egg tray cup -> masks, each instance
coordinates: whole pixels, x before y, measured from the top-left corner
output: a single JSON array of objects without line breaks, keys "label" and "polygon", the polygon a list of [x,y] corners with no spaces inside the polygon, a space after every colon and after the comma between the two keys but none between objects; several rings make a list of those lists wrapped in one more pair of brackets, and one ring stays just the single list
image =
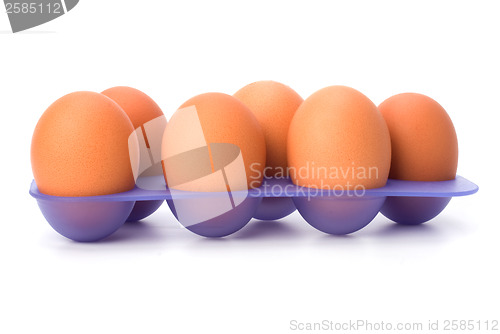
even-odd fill
[{"label": "egg tray cup", "polygon": [[[379,212],[399,224],[412,225],[423,223],[437,216],[447,205],[452,197],[469,195],[478,191],[478,186],[458,175],[454,180],[433,182],[407,181],[389,179],[384,187],[364,190],[362,196],[359,191],[339,191],[300,187],[292,183],[290,179],[265,179],[261,187],[243,192],[232,192],[233,197],[240,195],[245,197],[240,203],[224,213],[196,224],[184,224],[187,229],[199,235],[207,237],[221,237],[229,235],[241,229],[253,218],[264,220],[276,220],[288,215],[297,209],[303,218],[313,227],[328,234],[339,235],[349,234],[361,229],[370,223]],[[184,207],[197,203],[199,198],[214,199],[220,196],[227,196],[227,192],[200,192],[176,191],[175,197],[165,185],[163,176],[151,176],[147,183],[163,184],[162,190],[149,190],[136,187],[129,191],[115,194],[86,197],[67,197],[51,196],[41,193],[38,189],[34,180],[31,185],[30,193],[37,201],[42,213],[51,226],[60,234],[72,240],[83,242],[97,241],[111,235],[127,221],[135,221],[140,220],[152,214],[166,201],[173,213],[178,218],[175,206],[185,200]],[[193,205],[192,210],[200,210],[199,206]]]}]

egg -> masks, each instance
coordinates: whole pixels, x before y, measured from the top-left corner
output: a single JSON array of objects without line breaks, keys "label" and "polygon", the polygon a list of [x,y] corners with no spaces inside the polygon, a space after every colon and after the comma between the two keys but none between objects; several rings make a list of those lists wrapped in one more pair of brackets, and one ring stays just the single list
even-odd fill
[{"label": "egg", "polygon": [[[118,86],[103,91],[102,94],[107,96],[115,101],[125,112],[134,126],[136,135],[139,141],[140,157],[138,173],[142,176],[162,175],[161,160],[161,152],[162,138],[167,121],[160,107],[156,104],[154,100],[144,93],[134,88],[123,86]],[[138,180],[140,186],[142,186],[141,180]]]},{"label": "egg", "polygon": [[[107,96],[116,102],[122,108],[129,118],[136,130],[136,134],[139,141],[140,155],[139,176],[149,176],[162,175],[161,160],[161,145],[163,133],[167,122],[165,117],[162,111],[156,102],[146,94],[137,89],[125,86],[117,86],[103,91],[102,94]],[[156,211],[164,201],[158,200],[156,201],[137,201],[132,212],[127,220],[132,221],[137,221],[143,219]],[[137,183],[138,187],[149,189],[151,188],[151,183],[138,178]]]},{"label": "egg", "polygon": [[404,93],[390,97],[378,106],[387,124],[390,132],[392,147],[392,160],[390,172],[390,178],[403,180],[420,181],[439,181],[455,179],[458,161],[458,146],[456,133],[452,121],[443,107],[433,99],[424,95],[415,93]]},{"label": "egg", "polygon": [[126,113],[133,125],[135,129],[141,127],[146,123],[158,117],[163,117],[164,115],[161,109],[154,100],[140,90],[125,86],[117,86],[103,91],[102,94],[107,96],[116,102]]},{"label": "egg", "polygon": [[343,86],[330,86],[317,91],[305,100],[297,110],[290,125],[287,150],[290,173],[293,182],[298,185],[311,188],[353,190],[355,186],[367,189],[385,186],[388,176],[391,159],[391,148],[389,131],[381,114],[373,103],[364,95],[355,89]]},{"label": "egg", "polygon": [[[389,128],[393,154],[389,178],[412,181],[442,181],[455,179],[458,161],[458,147],[456,133],[452,122],[446,111],[438,102],[427,96],[415,93],[402,93],[391,97],[380,104],[379,108]],[[449,203],[452,197],[388,197],[380,212],[390,219],[400,224],[409,225],[414,225],[426,222],[437,216]]]},{"label": "egg", "polygon": [[[264,134],[257,119],[245,105],[234,97],[221,93],[205,93],[192,98],[184,103],[174,114],[167,125],[163,138],[162,157],[165,179],[168,185],[172,199],[167,202],[174,215],[184,227],[197,234],[207,237],[222,237],[236,232],[249,222],[261,201],[260,197],[248,196],[248,189],[261,186],[266,158],[266,148]],[[211,192],[211,195],[200,195],[201,192]],[[193,196],[185,195],[193,192],[198,192]]]},{"label": "egg", "polygon": [[82,91],[69,94],[55,101],[43,114],[37,124],[32,138],[31,153],[32,168],[35,180],[40,192],[48,195],[59,196],[92,196],[118,193],[133,189],[135,185],[133,162],[137,158],[138,148],[130,139],[134,129],[131,122],[119,105],[109,98],[99,93]]},{"label": "egg", "polygon": [[[187,167],[199,169],[193,173],[209,174],[230,163],[232,158],[236,158],[239,153],[235,152],[240,150],[244,168],[241,173],[246,182],[235,185],[232,190],[250,189],[261,186],[266,157],[266,147],[264,134],[257,119],[243,103],[234,97],[221,93],[205,93],[192,98],[181,105],[166,126],[162,149],[162,157],[190,152],[195,154],[195,149],[201,148],[196,155],[192,155],[192,160],[189,166],[182,164],[172,164],[172,170],[166,172],[166,179],[170,187],[172,182],[168,176],[177,175],[182,180],[183,174],[192,173]],[[212,185],[193,189],[200,191],[222,191],[226,190],[225,186]]]},{"label": "egg", "polygon": [[[297,109],[303,101],[302,97],[290,87],[281,83],[273,81],[259,81],[250,84],[242,88],[233,95],[245,104],[255,115],[264,132],[266,144],[266,166],[264,172],[264,178],[274,177],[279,178],[284,178],[288,177],[287,168],[287,137],[290,123]],[[284,217],[295,211],[295,207],[291,198],[287,197],[278,197],[274,198],[263,198],[262,202],[254,216],[255,218],[263,220],[276,220]]]},{"label": "egg", "polygon": [[264,132],[266,143],[266,172],[265,177],[280,176],[286,175],[287,163],[287,137],[290,123],[296,111],[303,101],[300,95],[289,87],[281,83],[273,81],[259,81],[248,85],[236,92],[233,96],[237,98],[247,106],[255,115]]}]

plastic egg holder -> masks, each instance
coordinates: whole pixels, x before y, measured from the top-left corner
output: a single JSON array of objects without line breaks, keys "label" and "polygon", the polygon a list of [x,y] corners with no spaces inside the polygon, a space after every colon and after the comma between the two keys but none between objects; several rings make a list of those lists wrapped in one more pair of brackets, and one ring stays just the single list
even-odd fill
[{"label": "plastic egg holder", "polygon": [[[478,186],[462,177],[458,176],[454,180],[434,182],[403,181],[389,179],[385,187],[366,190],[361,197],[353,191],[338,192],[300,187],[294,184],[288,179],[265,179],[261,187],[245,191],[237,191],[231,192],[233,207],[218,215],[195,224],[189,223],[184,227],[197,234],[209,237],[222,237],[233,233],[245,226],[258,210],[265,216],[266,211],[273,211],[273,206],[259,207],[263,199],[291,198],[301,215],[311,226],[326,233],[340,235],[355,232],[370,223],[379,211],[390,219],[402,224],[419,224],[434,218],[444,209],[452,197],[469,195],[478,191]],[[96,241],[110,235],[127,221],[136,203],[148,201],[167,201],[174,214],[178,218],[175,206],[179,203],[188,207],[193,203],[205,203],[207,208],[218,199],[227,198],[228,192],[209,192],[175,191],[175,196],[166,186],[162,176],[140,177],[134,190],[116,194],[88,197],[62,197],[46,195],[39,192],[34,180],[31,185],[30,194],[36,199],[45,218],[54,229],[65,237],[78,241]],[[144,217],[154,212],[151,208],[140,206],[135,206],[135,214]],[[201,207],[191,207],[194,212],[201,210]]]}]

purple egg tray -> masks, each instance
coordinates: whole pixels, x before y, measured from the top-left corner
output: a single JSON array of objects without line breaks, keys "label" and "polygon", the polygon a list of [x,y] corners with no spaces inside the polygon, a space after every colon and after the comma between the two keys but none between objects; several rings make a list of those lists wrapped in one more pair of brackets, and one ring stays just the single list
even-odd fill
[{"label": "purple egg tray", "polygon": [[284,217],[297,210],[309,225],[323,232],[336,235],[348,234],[361,229],[370,223],[379,212],[396,223],[408,225],[421,224],[437,216],[447,205],[452,197],[470,195],[478,192],[478,186],[459,175],[454,180],[434,182],[405,181],[389,179],[384,187],[365,190],[324,190],[297,186],[288,179],[265,179],[261,187],[245,191],[221,192],[199,192],[172,190],[166,187],[163,176],[148,177],[137,184],[154,186],[141,187],[137,186],[132,190],[116,194],[87,197],[62,197],[45,195],[39,192],[34,180],[31,185],[30,193],[37,201],[42,213],[51,226],[60,234],[75,241],[88,242],[100,240],[112,234],[127,221],[137,221],[145,218],[152,214],[166,201],[174,215],[185,228],[199,235],[207,237],[221,237],[229,235],[241,229],[253,218],[263,220],[276,220]]}]

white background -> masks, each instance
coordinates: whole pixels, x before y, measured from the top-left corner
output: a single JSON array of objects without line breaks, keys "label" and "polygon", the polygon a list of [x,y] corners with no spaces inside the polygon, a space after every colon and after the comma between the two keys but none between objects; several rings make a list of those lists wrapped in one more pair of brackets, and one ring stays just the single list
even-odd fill
[{"label": "white background", "polygon": [[[163,1],[83,0],[65,16],[20,34],[12,34],[3,7],[0,16],[0,94],[1,136],[0,315],[0,333],[290,333],[290,320],[303,322],[365,320],[392,322],[465,319],[470,320],[500,320],[499,266],[498,169],[500,69],[500,7],[496,1],[264,1]],[[479,184],[480,192],[473,196],[453,199],[445,211],[433,221],[418,227],[399,227],[380,215],[365,229],[347,237],[331,237],[313,229],[296,213],[275,223],[252,221],[241,231],[221,240],[204,239],[180,228],[166,205],[140,224],[127,224],[106,241],[90,244],[73,243],[52,230],[27,192],[32,178],[29,155],[31,135],[39,117],[54,100],[74,90],[101,91],[114,85],[129,85],[144,91],[157,101],[168,117],[189,97],[212,90],[232,94],[247,83],[268,78],[286,83],[305,98],[318,89],[331,84],[349,85],[363,92],[377,104],[393,94],[410,91],[430,95],[445,107],[455,124],[460,150],[458,173]]]}]

